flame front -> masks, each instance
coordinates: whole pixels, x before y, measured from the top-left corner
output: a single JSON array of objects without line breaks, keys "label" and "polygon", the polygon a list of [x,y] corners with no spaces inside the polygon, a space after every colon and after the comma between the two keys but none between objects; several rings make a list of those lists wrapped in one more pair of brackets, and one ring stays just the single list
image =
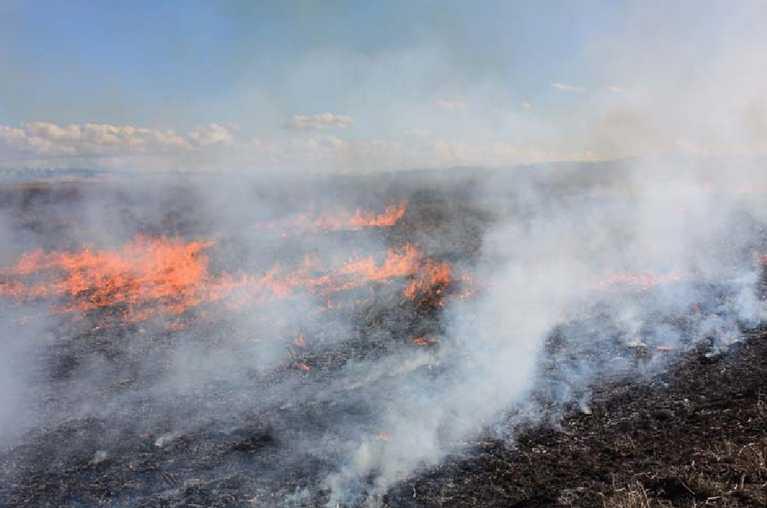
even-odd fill
[{"label": "flame front", "polygon": [[308,232],[353,231],[371,228],[387,228],[395,226],[405,215],[408,205],[405,200],[397,204],[387,206],[383,212],[378,213],[357,209],[354,213],[344,212],[314,216],[306,214],[302,214],[286,220],[279,220],[258,224],[259,229],[279,231],[285,236],[291,233]]},{"label": "flame front", "polygon": [[272,301],[293,296],[302,292],[318,295],[328,299],[330,295],[372,283],[385,283],[394,279],[410,279],[403,292],[404,297],[411,299],[431,291],[438,295],[451,280],[451,270],[449,264],[427,259],[415,245],[407,244],[398,249],[390,249],[379,264],[372,256],[350,260],[336,269],[322,270],[317,259],[308,256],[300,266],[289,270],[277,264],[262,275],[222,273],[215,275],[210,272],[208,256],[203,252],[214,244],[209,241],[184,241],[177,239],[138,237],[119,249],[48,252],[36,251],[23,255],[14,266],[0,271],[0,295],[21,301],[47,298],[56,300],[55,312],[86,314],[105,307],[118,309],[126,322],[137,322],[160,316],[178,316],[199,305],[220,302],[232,308]]},{"label": "flame front", "polygon": [[12,279],[0,282],[0,295],[21,299],[40,298],[68,298],[68,303],[56,309],[65,312],[86,312],[103,307],[112,306],[124,306],[124,317],[130,321],[138,321],[160,314],[179,314],[200,303],[199,287],[209,278],[207,267],[208,259],[201,252],[210,246],[211,242],[185,242],[161,238],[155,239],[140,236],[117,251],[95,250],[88,249],[78,252],[57,252],[45,253],[38,251],[25,255],[12,267],[0,272],[2,279]]}]

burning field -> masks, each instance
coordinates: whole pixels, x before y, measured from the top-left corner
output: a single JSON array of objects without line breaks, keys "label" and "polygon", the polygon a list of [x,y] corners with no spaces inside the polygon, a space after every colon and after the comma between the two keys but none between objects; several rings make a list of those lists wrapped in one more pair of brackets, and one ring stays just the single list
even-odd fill
[{"label": "burning field", "polygon": [[136,183],[114,176],[65,182],[5,185],[1,190],[0,315],[2,322],[0,418],[0,506],[664,506],[759,506],[767,501],[767,347],[763,330],[767,210],[761,194],[742,190],[761,173],[748,167],[724,181],[697,168],[677,172],[673,182],[649,178],[646,166],[522,168],[515,173],[466,170],[320,178],[299,186],[288,178],[268,186],[256,180],[222,181],[211,176],[190,176],[184,183],[154,175]]}]

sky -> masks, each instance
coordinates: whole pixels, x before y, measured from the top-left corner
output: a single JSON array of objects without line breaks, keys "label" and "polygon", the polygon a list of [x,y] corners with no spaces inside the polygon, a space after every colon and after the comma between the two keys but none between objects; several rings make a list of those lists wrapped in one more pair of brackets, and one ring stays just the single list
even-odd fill
[{"label": "sky", "polygon": [[114,2],[0,0],[0,164],[4,167],[99,167],[129,169],[281,170],[350,172],[464,165],[500,167],[553,160],[598,160],[672,153],[703,155],[760,154],[767,149],[767,71],[762,70],[766,44],[767,2],[753,1],[487,1],[483,2],[431,1],[348,2],[340,1],[252,1]]}]

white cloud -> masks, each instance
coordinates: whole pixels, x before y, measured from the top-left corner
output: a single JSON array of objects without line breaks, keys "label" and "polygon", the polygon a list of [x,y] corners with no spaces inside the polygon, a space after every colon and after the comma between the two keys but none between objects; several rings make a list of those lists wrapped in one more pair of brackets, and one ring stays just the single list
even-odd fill
[{"label": "white cloud", "polygon": [[422,137],[426,137],[431,136],[432,132],[430,129],[418,128],[410,128],[404,130],[403,133],[405,136]]},{"label": "white cloud", "polygon": [[350,139],[316,133],[305,136],[273,136],[246,140],[236,137],[231,127],[213,123],[185,132],[145,128],[127,125],[87,124],[60,125],[49,122],[36,122],[15,126],[0,125],[0,167],[83,167],[127,169],[250,169],[273,168],[319,171],[356,171],[391,170],[420,167],[436,168],[460,165],[504,166],[537,161],[582,158],[584,154],[537,148],[528,144],[476,139],[472,141],[438,138],[428,129],[409,128],[400,138],[378,138]]},{"label": "white cloud", "polygon": [[234,137],[232,131],[227,127],[216,123],[212,123],[196,129],[190,132],[189,137],[196,145],[201,146],[218,145],[216,144],[229,145],[234,142]]},{"label": "white cloud", "polygon": [[93,123],[60,125],[49,122],[30,122],[17,127],[0,125],[0,159],[7,160],[32,158],[47,159],[78,157],[87,158],[117,156],[128,156],[185,153],[192,152],[208,146],[234,143],[233,133],[226,127],[218,124],[210,124],[193,130],[185,134],[170,130],[153,129],[126,125],[97,124]]},{"label": "white cloud", "polygon": [[581,93],[586,91],[586,89],[582,87],[564,83],[556,82],[552,83],[552,87],[556,89],[564,92]]},{"label": "white cloud", "polygon": [[521,107],[526,110],[530,110],[534,107],[533,106],[530,102],[527,101],[525,101],[521,103]]},{"label": "white cloud", "polygon": [[443,98],[435,100],[435,105],[440,108],[449,111],[457,111],[462,110],[466,108],[466,103],[464,99],[460,98]]},{"label": "white cloud", "polygon": [[[186,132],[133,126],[89,123],[60,125],[52,122],[31,122],[16,126],[0,125],[0,168],[38,167],[124,169],[170,169],[179,170],[201,168],[213,169],[221,167],[230,156],[229,149],[238,150],[240,145],[230,127],[213,123]],[[227,151],[219,149],[227,146]]]},{"label": "white cloud", "polygon": [[354,122],[350,116],[333,114],[327,112],[322,114],[310,115],[294,115],[287,124],[287,128],[301,130],[312,130],[330,128],[347,128]]}]

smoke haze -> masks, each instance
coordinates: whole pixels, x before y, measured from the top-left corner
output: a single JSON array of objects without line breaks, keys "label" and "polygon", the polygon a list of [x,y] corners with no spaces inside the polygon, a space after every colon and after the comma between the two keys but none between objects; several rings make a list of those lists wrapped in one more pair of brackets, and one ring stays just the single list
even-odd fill
[{"label": "smoke haze", "polygon": [[[721,356],[764,318],[763,273],[767,253],[765,65],[764,3],[682,3],[676,6],[642,4],[507,8],[508,25],[465,5],[456,11],[485,29],[414,6],[408,17],[379,13],[382,27],[404,25],[399,37],[364,32],[365,13],[317,12],[308,4],[265,13],[255,7],[211,7],[209,13],[241,47],[222,36],[210,44],[209,67],[194,63],[200,89],[220,90],[205,101],[197,89],[172,90],[161,75],[152,83],[105,86],[88,101],[65,86],[43,95],[31,53],[0,50],[0,71],[9,77],[0,89],[0,163],[0,322],[0,443],[4,448],[0,484],[22,485],[30,470],[64,484],[67,471],[141,472],[130,491],[115,493],[114,503],[129,505],[176,498],[191,487],[236,479],[237,489],[258,505],[381,505],[399,484],[440,465],[447,456],[469,454],[479,438],[492,435],[512,447],[523,426],[554,426],[572,412],[589,412],[591,389],[612,379],[652,382],[690,350]],[[292,43],[263,41],[264,34],[293,21],[304,27]],[[167,61],[207,52],[178,35],[178,48],[169,50]],[[18,106],[21,84],[30,80],[43,105]],[[24,27],[37,18],[13,2],[8,17]],[[63,37],[61,59],[70,62],[79,42]],[[61,494],[61,504],[87,504],[95,499]],[[0,504],[10,503],[18,487],[2,487]],[[251,29],[263,16],[275,23],[271,30]],[[247,49],[269,42],[268,59]],[[225,63],[215,47],[219,42],[233,55]],[[155,61],[152,74],[174,74]],[[197,24],[178,18],[191,34]]]}]

